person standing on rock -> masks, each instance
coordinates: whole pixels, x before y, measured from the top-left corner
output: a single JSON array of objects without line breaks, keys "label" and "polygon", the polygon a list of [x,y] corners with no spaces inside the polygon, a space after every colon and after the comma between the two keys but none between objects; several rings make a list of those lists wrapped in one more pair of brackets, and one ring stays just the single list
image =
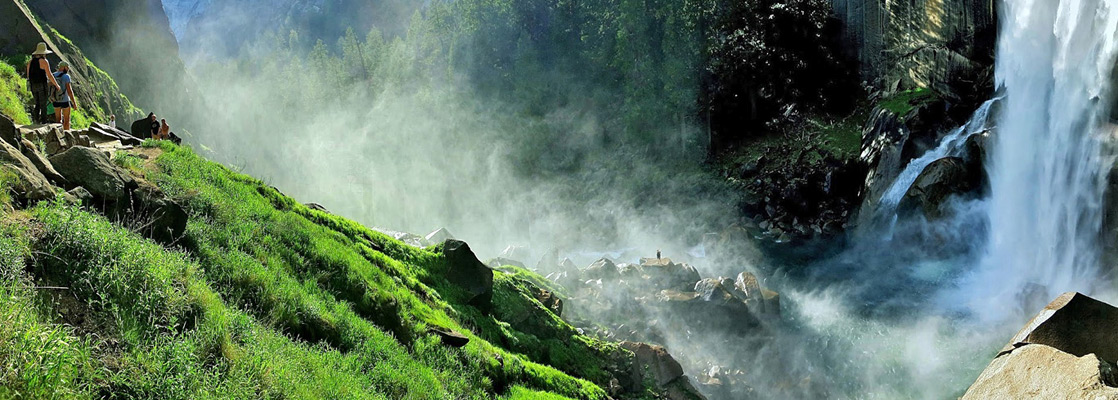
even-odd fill
[{"label": "person standing on rock", "polygon": [[59,91],[62,89],[58,84],[53,76],[49,62],[46,58],[46,55],[54,53],[47,48],[47,44],[41,42],[38,45],[26,67],[26,75],[28,83],[28,87],[32,93],[33,103],[31,119],[33,123],[43,124],[47,123],[47,109],[49,98],[49,90],[52,86]]},{"label": "person standing on rock", "polygon": [[76,104],[76,99],[73,93],[72,86],[72,80],[69,71],[69,66],[66,61],[60,62],[58,71],[53,74],[55,80],[61,88],[54,104],[56,121],[60,121],[63,126],[63,131],[69,131],[71,127],[71,110]]},{"label": "person standing on rock", "polygon": [[110,114],[108,125],[112,128],[117,128],[117,122],[116,124],[115,114],[111,115]]},{"label": "person standing on rock", "polygon": [[148,136],[153,139],[159,139],[159,133],[161,129],[161,124],[159,120],[154,113],[149,114],[150,122],[150,132]]}]

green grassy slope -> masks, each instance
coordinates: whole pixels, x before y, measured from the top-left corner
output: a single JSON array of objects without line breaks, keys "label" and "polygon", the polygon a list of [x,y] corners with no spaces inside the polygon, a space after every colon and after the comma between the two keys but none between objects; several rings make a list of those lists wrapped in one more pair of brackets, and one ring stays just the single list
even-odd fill
[{"label": "green grassy slope", "polygon": [[[117,157],[188,207],[191,216],[186,234],[174,249],[160,246],[95,213],[58,202],[44,202],[23,211],[0,205],[0,304],[0,398],[288,398],[457,399],[480,398],[523,399],[602,399],[612,371],[628,370],[632,354],[614,345],[583,336],[535,300],[530,277],[495,272],[493,308],[485,311],[463,303],[464,294],[442,277],[447,267],[437,247],[416,249],[348,220],[307,208],[261,182],[201,158],[189,149],[161,143],[162,155],[149,164]],[[428,329],[436,326],[469,335],[471,343],[461,348],[446,347]],[[652,396],[649,391],[629,397]]]}]

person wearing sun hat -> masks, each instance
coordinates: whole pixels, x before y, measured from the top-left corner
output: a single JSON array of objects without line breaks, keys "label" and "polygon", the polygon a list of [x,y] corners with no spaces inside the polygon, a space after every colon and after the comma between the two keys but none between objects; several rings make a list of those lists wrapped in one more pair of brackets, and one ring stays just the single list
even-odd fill
[{"label": "person wearing sun hat", "polygon": [[32,58],[28,63],[26,69],[26,75],[28,82],[28,87],[32,94],[33,100],[32,115],[33,123],[47,123],[47,106],[49,99],[49,90],[52,86],[57,90],[61,90],[52,73],[49,62],[46,58],[46,55],[54,53],[48,49],[46,43],[40,42],[32,54]]},{"label": "person wearing sun hat", "polygon": [[53,74],[55,80],[61,88],[53,102],[55,110],[55,120],[62,123],[64,132],[70,130],[71,114],[72,108],[76,106],[76,99],[73,93],[71,77],[69,73],[69,64],[65,61],[61,61],[58,66],[58,71]]}]

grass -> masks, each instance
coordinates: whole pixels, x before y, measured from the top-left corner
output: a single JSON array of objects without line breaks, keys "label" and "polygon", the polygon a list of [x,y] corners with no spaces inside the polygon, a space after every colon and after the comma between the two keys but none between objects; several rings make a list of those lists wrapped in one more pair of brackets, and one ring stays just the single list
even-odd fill
[{"label": "grass", "polygon": [[18,124],[31,124],[30,116],[24,105],[29,104],[31,96],[27,88],[25,79],[20,76],[16,67],[8,61],[0,61],[0,113],[9,116],[12,120]]},{"label": "grass", "polygon": [[[45,202],[0,218],[0,264],[5,272],[0,287],[0,365],[1,398],[137,398],[450,399],[604,399],[611,370],[626,371],[633,355],[614,344],[584,337],[532,297],[536,287],[549,283],[529,271],[495,272],[494,305],[486,311],[464,303],[464,294],[443,277],[448,268],[437,248],[416,249],[348,220],[309,209],[258,180],[202,159],[190,149],[163,142],[144,145],[164,151],[153,163],[120,154],[113,161],[146,177],[190,210],[190,223],[177,248],[165,248],[93,213],[58,202]],[[455,330],[472,339],[464,348],[447,348],[428,330],[433,327]],[[63,286],[66,290],[37,289]]]},{"label": "grass", "polygon": [[900,116],[904,116],[920,105],[935,98],[935,93],[926,88],[917,88],[900,92],[881,100],[878,104],[878,106]]}]

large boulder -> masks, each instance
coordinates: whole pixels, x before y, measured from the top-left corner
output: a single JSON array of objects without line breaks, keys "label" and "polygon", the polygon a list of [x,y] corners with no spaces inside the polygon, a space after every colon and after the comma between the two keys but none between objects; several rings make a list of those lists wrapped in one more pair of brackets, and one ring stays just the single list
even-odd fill
[{"label": "large boulder", "polygon": [[1078,357],[1046,345],[1029,344],[996,358],[981,374],[963,396],[962,400],[997,399],[1111,399],[1118,399],[1118,372],[1113,364],[1099,359],[1094,353]]},{"label": "large boulder", "polygon": [[4,141],[13,146],[19,146],[20,142],[22,138],[19,131],[12,120],[5,115],[0,114],[0,141]]},{"label": "large boulder", "polygon": [[1069,292],[1061,295],[1051,302],[1022,329],[1010,341],[1002,350],[1002,354],[1010,352],[1015,348],[1030,344],[1043,344],[1076,356],[1083,356],[1094,352],[1101,359],[1111,362],[1118,362],[1118,341],[1113,339],[1118,331],[1118,309],[1112,306],[1079,293]]},{"label": "large boulder", "polygon": [[16,198],[25,201],[35,201],[51,199],[55,195],[53,186],[48,182],[46,177],[36,168],[34,164],[15,147],[0,139],[0,168],[7,168],[19,178],[14,187]]},{"label": "large boulder", "polygon": [[115,201],[123,199],[127,196],[128,190],[136,186],[135,180],[126,172],[113,165],[106,153],[91,148],[81,147],[74,147],[49,158],[55,169],[72,185],[84,187],[99,200],[108,201]]},{"label": "large boulder", "polygon": [[697,270],[693,267],[684,263],[673,263],[671,259],[667,258],[642,258],[640,264],[641,269],[648,278],[649,283],[655,287],[661,289],[668,289],[685,291],[693,289],[696,282],[702,279]]},{"label": "large boulder", "polygon": [[440,228],[425,236],[425,240],[430,243],[434,244],[441,243],[448,240],[453,240],[454,236],[445,228]]},{"label": "large boulder", "polygon": [[916,210],[922,211],[927,217],[937,217],[941,215],[941,205],[950,195],[961,194],[976,188],[974,177],[963,159],[956,157],[947,157],[931,162],[921,173],[909,188],[898,206],[898,212],[907,213]]},{"label": "large boulder", "polygon": [[1070,292],[1060,296],[1050,303],[1010,340],[964,395],[962,399],[1029,398],[1095,399],[1118,399],[1118,371],[1113,364],[1118,358],[1118,344],[1113,337],[1118,330],[1118,309],[1082,294]]},{"label": "large boulder", "polygon": [[632,382],[651,382],[664,398],[670,400],[689,400],[706,399],[694,387],[684,374],[682,366],[661,346],[644,343],[625,341],[620,343],[621,347],[634,353],[632,377]]},{"label": "large boulder", "polygon": [[449,239],[442,244],[441,249],[446,261],[447,269],[445,276],[449,282],[464,290],[467,296],[464,300],[469,304],[484,306],[488,305],[492,297],[493,279],[493,271],[482,263],[466,243],[455,239]]},{"label": "large boulder", "polygon": [[184,235],[188,221],[188,215],[184,208],[157,188],[150,185],[143,185],[133,191],[133,204],[135,215],[142,215],[146,222],[143,226],[142,234],[162,243],[172,243]]},{"label": "large boulder", "polygon": [[587,279],[600,279],[604,281],[614,281],[620,278],[620,274],[615,263],[607,258],[604,257],[589,265],[586,269],[582,271],[582,276]]}]

